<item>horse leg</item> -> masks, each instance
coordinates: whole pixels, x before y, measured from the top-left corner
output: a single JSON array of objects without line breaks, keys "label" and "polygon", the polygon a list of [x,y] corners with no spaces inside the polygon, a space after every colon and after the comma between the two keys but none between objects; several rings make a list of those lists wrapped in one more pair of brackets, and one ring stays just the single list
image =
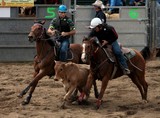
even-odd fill
[{"label": "horse leg", "polygon": [[95,98],[98,98],[99,94],[96,82],[96,80],[94,80],[93,83],[94,88],[94,92]]},{"label": "horse leg", "polygon": [[144,78],[145,78],[145,77],[141,79],[140,82],[143,87],[144,93],[144,95],[143,95],[142,99],[147,100],[148,87],[148,85]]},{"label": "horse leg", "polygon": [[144,77],[145,79],[144,73],[143,75],[140,71],[139,73],[135,73],[131,75],[128,76],[132,79],[132,81],[138,88],[141,94],[142,100],[147,100],[147,97],[148,85],[145,80]]},{"label": "horse leg", "polygon": [[84,88],[84,90],[80,95],[78,99],[79,102],[83,102],[81,101],[83,100],[85,95],[88,96],[89,96],[89,93],[92,86],[94,79],[93,81],[94,78],[91,73],[88,75],[88,78],[86,84]]},{"label": "horse leg", "polygon": [[139,81],[143,88],[144,92],[142,99],[144,100],[148,100],[147,99],[148,85],[147,82],[145,80],[145,74],[142,75],[138,74],[138,77]]},{"label": "horse leg", "polygon": [[16,97],[22,98],[24,94],[25,95],[27,93],[31,86],[29,83],[29,85]]},{"label": "horse leg", "polygon": [[28,95],[24,101],[23,100],[22,105],[30,104],[29,103],[30,101],[33,93],[38,83],[38,81],[46,75],[45,72],[40,72],[34,79],[30,84],[30,87],[31,85],[30,91]]},{"label": "horse leg", "polygon": [[107,76],[104,76],[102,80],[101,90],[100,91],[96,104],[96,109],[100,109],[99,108],[102,103],[102,98],[104,94],[106,88],[108,84],[109,79],[108,78]]},{"label": "horse leg", "polygon": [[[22,98],[24,94],[25,95],[27,93],[31,86],[31,84],[30,84],[16,97]],[[39,72],[35,72],[33,77],[35,78],[38,73]]]},{"label": "horse leg", "polygon": [[24,101],[23,100],[22,105],[30,104],[29,103],[31,99],[32,95],[32,94],[35,89],[35,87],[36,87],[38,82],[35,82],[31,87],[30,91],[28,95]]}]

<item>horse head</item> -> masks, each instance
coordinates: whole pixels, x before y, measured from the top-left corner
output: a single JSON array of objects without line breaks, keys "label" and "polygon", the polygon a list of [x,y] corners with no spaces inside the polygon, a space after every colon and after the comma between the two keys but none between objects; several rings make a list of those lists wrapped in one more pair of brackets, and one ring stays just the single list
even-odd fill
[{"label": "horse head", "polygon": [[45,38],[46,29],[42,26],[45,24],[45,20],[41,21],[34,21],[34,24],[31,28],[30,32],[28,36],[28,39],[30,42],[37,41],[40,39]]},{"label": "horse head", "polygon": [[84,63],[88,63],[89,62],[91,57],[96,50],[97,50],[99,46],[99,42],[97,38],[95,37],[88,39],[90,38],[84,37],[84,38],[82,42],[82,52],[81,59],[83,62]]}]

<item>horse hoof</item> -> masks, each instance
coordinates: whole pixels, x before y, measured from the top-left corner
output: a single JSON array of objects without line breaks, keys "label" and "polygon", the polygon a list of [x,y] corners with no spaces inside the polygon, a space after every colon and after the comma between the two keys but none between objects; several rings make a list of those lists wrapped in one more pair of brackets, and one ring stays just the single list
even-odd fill
[{"label": "horse hoof", "polygon": [[148,101],[146,100],[142,100],[143,105],[144,104],[148,103]]},{"label": "horse hoof", "polygon": [[78,101],[81,102],[82,102],[85,94],[84,93],[80,93],[82,94],[78,97]]},{"label": "horse hoof", "polygon": [[26,101],[22,101],[22,103],[20,104],[25,105],[29,104],[29,102],[25,100]]},{"label": "horse hoof", "polygon": [[66,108],[65,105],[61,105],[60,107],[61,109],[65,109]]},{"label": "horse hoof", "polygon": [[77,100],[79,104],[80,103],[83,101],[80,99]]},{"label": "horse hoof", "polygon": [[65,109],[66,108],[65,105],[66,102],[64,100],[60,107],[61,109]]},{"label": "horse hoof", "polygon": [[24,95],[20,94],[16,96],[19,98],[22,98],[23,96]]},{"label": "horse hoof", "polygon": [[76,101],[78,102],[78,105],[82,105],[82,101],[78,101],[80,100]]},{"label": "horse hoof", "polygon": [[95,106],[95,110],[98,110],[100,107],[101,106]]},{"label": "horse hoof", "polygon": [[82,102],[83,101],[83,97],[81,96],[78,97],[78,102]]}]

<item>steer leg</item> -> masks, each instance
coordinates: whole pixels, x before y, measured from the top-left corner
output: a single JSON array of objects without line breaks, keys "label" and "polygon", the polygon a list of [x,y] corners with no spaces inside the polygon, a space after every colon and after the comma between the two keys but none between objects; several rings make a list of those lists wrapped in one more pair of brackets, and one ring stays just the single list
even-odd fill
[{"label": "steer leg", "polygon": [[107,75],[103,77],[102,82],[100,93],[97,100],[96,105],[96,109],[100,109],[99,108],[102,103],[102,98],[104,94],[106,88],[108,84],[109,79],[108,79]]},{"label": "steer leg", "polygon": [[61,106],[61,108],[63,108],[64,109],[66,101],[69,101],[70,98],[72,93],[76,90],[76,86],[71,86],[70,88],[64,97],[64,99],[62,100],[64,100]]}]

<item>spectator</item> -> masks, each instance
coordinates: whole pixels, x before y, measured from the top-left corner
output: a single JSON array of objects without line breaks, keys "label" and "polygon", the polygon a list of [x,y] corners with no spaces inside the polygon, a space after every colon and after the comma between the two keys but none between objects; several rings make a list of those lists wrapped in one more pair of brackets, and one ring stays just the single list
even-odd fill
[{"label": "spectator", "polygon": [[145,4],[145,0],[130,0],[129,3],[130,6],[144,6]]},{"label": "spectator", "polygon": [[[119,6],[123,6],[123,4],[122,0],[109,0],[108,2],[109,6],[108,4],[109,7]],[[109,10],[107,12],[109,15],[113,13],[119,13],[119,8],[109,8]]]},{"label": "spectator", "polygon": [[129,5],[129,2],[128,4],[129,0],[122,0],[123,6],[125,6]]},{"label": "spectator", "polygon": [[37,4],[58,4],[59,3],[58,0],[34,0],[34,3]]},{"label": "spectator", "polygon": [[46,1],[48,0],[34,0],[34,4],[46,4],[47,2]]},{"label": "spectator", "polygon": [[64,5],[60,5],[58,9],[58,18],[53,18],[48,29],[48,33],[50,36],[54,36],[58,30],[58,33],[59,31],[61,36],[58,40],[58,41],[60,44],[59,60],[59,61],[63,61],[63,62],[67,61],[67,52],[70,45],[69,38],[70,40],[70,36],[73,36],[76,32],[73,21],[68,17],[67,16],[67,7]]},{"label": "spectator", "polygon": [[95,17],[97,17],[101,19],[103,23],[106,23],[106,16],[102,10],[103,9],[105,8],[102,2],[103,1],[97,0],[92,4],[94,6],[96,13]]},{"label": "spectator", "polygon": [[47,2],[45,3],[50,4],[58,4],[59,3],[58,0],[46,0]]}]

